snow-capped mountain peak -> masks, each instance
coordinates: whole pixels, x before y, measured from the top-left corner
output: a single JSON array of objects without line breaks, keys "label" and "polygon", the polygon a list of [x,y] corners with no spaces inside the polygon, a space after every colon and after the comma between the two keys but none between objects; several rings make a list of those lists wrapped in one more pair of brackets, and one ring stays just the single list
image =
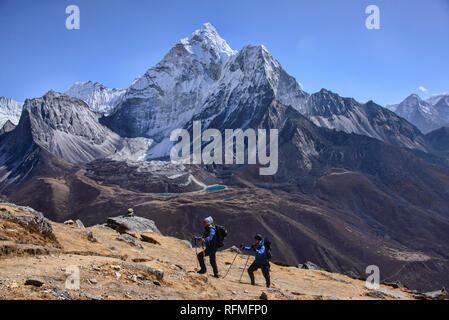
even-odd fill
[{"label": "snow-capped mountain peak", "polygon": [[406,119],[411,116],[416,112],[419,112],[430,115],[434,112],[432,105],[427,102],[420,97],[416,94],[412,94],[406,98],[397,108],[397,112],[401,114],[401,116],[405,117]]},{"label": "snow-capped mountain peak", "polygon": [[443,126],[447,126],[449,123],[449,95],[445,94],[441,94],[433,96],[425,100],[416,94],[412,94],[395,107],[394,111],[400,116],[404,118],[419,128],[423,133],[427,133]]},{"label": "snow-capped mountain peak", "polygon": [[227,60],[230,56],[234,55],[238,52],[232,49],[227,43],[218,33],[214,27],[209,23],[205,23],[201,29],[194,31],[192,35],[188,38],[181,39],[178,43],[184,46],[187,51],[200,57],[206,58],[207,54],[217,55],[222,60]]},{"label": "snow-capped mountain peak", "polygon": [[3,97],[0,97],[0,129],[9,119],[13,124],[17,125],[19,121],[22,112],[23,104],[22,102],[18,102],[12,99]]},{"label": "snow-capped mountain peak", "polygon": [[429,103],[434,106],[435,106],[441,102],[446,103],[448,106],[449,104],[449,93],[443,93],[434,95],[425,100]]},{"label": "snow-capped mountain peak", "polygon": [[205,23],[201,29],[194,31],[190,37],[180,40],[176,44],[157,65],[149,69],[144,75],[137,77],[128,89],[115,110],[106,121],[110,127],[122,135],[130,137],[142,136],[147,137],[152,137],[157,141],[165,140],[167,132],[171,132],[173,128],[181,128],[200,110],[210,93],[221,78],[228,63],[238,52],[231,49],[227,43],[219,35],[210,23]]},{"label": "snow-capped mountain peak", "polygon": [[91,81],[85,82],[77,82],[65,93],[70,96],[81,100],[88,104],[91,110],[103,114],[109,114],[113,109],[119,102],[121,98],[124,94],[126,90],[122,90],[113,88],[109,88],[100,83]]}]

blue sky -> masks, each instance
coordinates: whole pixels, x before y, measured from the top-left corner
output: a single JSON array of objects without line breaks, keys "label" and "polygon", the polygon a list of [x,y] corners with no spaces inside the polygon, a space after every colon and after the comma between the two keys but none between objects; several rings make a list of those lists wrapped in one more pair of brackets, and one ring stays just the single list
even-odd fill
[{"label": "blue sky", "polygon": [[[313,0],[308,1],[298,0],[229,0],[225,1],[209,0],[157,0],[0,0],[0,95],[19,100],[41,96],[49,90],[66,91],[74,82],[91,80],[100,82],[111,87],[123,88],[129,86],[134,78],[158,62],[179,39],[188,36],[205,22],[211,22],[233,49],[239,50],[247,44],[264,44],[285,69],[301,83],[305,91],[312,93],[324,87],[345,96],[353,97],[362,102],[373,100],[382,105],[399,102],[412,93],[418,93],[423,97],[442,92],[449,92],[449,0]],[[81,29],[68,31],[65,26],[66,7],[72,4],[78,5],[81,12]],[[365,8],[372,3],[380,8],[381,30],[368,30],[365,26]],[[420,85],[428,90],[424,93],[419,90]]]}]

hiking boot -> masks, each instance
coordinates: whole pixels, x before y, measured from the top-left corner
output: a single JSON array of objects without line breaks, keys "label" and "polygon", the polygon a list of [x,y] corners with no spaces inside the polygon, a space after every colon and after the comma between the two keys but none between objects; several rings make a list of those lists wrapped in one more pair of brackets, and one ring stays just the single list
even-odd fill
[{"label": "hiking boot", "polygon": [[204,269],[199,270],[197,273],[200,274],[204,274],[208,271]]},{"label": "hiking boot", "polygon": [[220,278],[220,275],[218,274],[214,274],[215,279],[216,278]]}]

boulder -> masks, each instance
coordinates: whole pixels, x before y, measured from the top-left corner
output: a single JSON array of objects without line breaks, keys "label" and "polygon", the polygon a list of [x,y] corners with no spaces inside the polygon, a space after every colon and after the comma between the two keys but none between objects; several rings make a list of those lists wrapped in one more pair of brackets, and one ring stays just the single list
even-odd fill
[{"label": "boulder", "polygon": [[361,280],[365,280],[366,279],[362,277],[355,272],[353,271],[346,271],[341,274],[343,274],[353,279]]},{"label": "boulder", "polygon": [[261,297],[260,295],[259,299],[264,300],[268,300],[268,296],[267,293],[263,292],[262,291]]},{"label": "boulder", "polygon": [[109,227],[105,224],[99,224],[92,226],[95,228],[103,229],[111,231],[115,231],[115,230]]},{"label": "boulder", "polygon": [[312,270],[325,271],[324,269],[313,263],[309,261],[308,261],[301,265],[298,265],[298,268],[303,269]]},{"label": "boulder", "polygon": [[143,232],[156,232],[160,233],[159,229],[156,226],[155,222],[151,220],[144,218],[135,216],[131,217],[127,216],[118,216],[120,217],[107,218],[107,226],[121,233],[125,233],[126,231]]},{"label": "boulder", "polygon": [[51,293],[59,299],[64,300],[74,300],[67,292],[62,290],[63,289],[57,288],[53,288],[51,291]]},{"label": "boulder", "polygon": [[238,254],[236,253],[241,253],[240,249],[235,246],[233,246],[229,248],[222,251],[235,253]]},{"label": "boulder", "polygon": [[92,231],[87,231],[86,235],[87,235],[88,240],[91,242],[98,242],[98,241],[95,237]]},{"label": "boulder", "polygon": [[80,296],[81,297],[91,300],[94,300],[99,301],[104,300],[104,298],[100,296],[90,295],[92,294],[86,293],[81,293]]},{"label": "boulder", "polygon": [[192,243],[190,241],[186,240],[181,240],[182,242],[186,244],[188,248],[193,248]]},{"label": "boulder", "polygon": [[380,289],[370,291],[365,295],[378,299],[386,299],[387,297],[397,299],[407,300],[409,299],[405,296],[397,292],[392,291],[382,288],[378,288]]},{"label": "boulder", "polygon": [[328,278],[335,281],[347,284],[348,284],[352,283],[343,279],[341,279],[337,277],[332,275],[328,275]]},{"label": "boulder", "polygon": [[140,239],[141,241],[146,242],[151,244],[160,245],[161,245],[158,241],[151,237],[143,234],[141,234]]},{"label": "boulder", "polygon": [[414,297],[418,299],[427,300],[443,300],[448,298],[448,294],[445,288],[441,289],[443,290],[438,290],[436,291],[419,294],[416,294]]},{"label": "boulder", "polygon": [[164,276],[164,272],[160,270],[155,269],[144,265],[127,262],[122,262],[122,264],[124,267],[137,269],[138,270],[143,271],[151,275],[154,275],[160,281],[162,281]]},{"label": "boulder", "polygon": [[32,278],[28,278],[25,282],[25,285],[29,285],[37,287],[40,287],[44,285],[45,281],[39,278],[33,277]]},{"label": "boulder", "polygon": [[1,202],[0,205],[4,206],[8,206],[13,208],[18,209],[37,217],[44,218],[44,214],[30,207],[26,206],[21,206],[14,204],[5,202]]},{"label": "boulder", "polygon": [[48,238],[52,240],[56,240],[56,237],[54,236],[52,227],[49,221],[45,218],[37,215],[31,216],[23,216],[15,215],[8,211],[4,212],[0,212],[0,219],[7,220],[22,226],[32,232],[39,233]]},{"label": "boulder", "polygon": [[72,220],[68,220],[64,222],[64,225],[73,225],[76,223]]},{"label": "boulder", "polygon": [[139,249],[143,249],[142,245],[138,242],[136,238],[128,234],[124,233],[117,237],[118,242],[119,241],[123,241],[128,243],[139,248]]},{"label": "boulder", "polygon": [[77,223],[78,228],[85,229],[85,227],[82,221],[78,219],[77,221],[76,219],[76,225]]},{"label": "boulder", "polygon": [[384,282],[383,284],[387,286],[389,286],[395,289],[402,288],[400,289],[406,288],[401,282],[397,281],[393,282]]}]

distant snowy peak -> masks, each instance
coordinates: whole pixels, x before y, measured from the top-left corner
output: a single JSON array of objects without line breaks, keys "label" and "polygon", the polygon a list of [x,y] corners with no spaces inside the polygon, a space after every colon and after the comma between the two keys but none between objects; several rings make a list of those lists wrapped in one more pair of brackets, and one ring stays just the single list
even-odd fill
[{"label": "distant snowy peak", "polygon": [[5,123],[9,120],[11,122],[15,125],[17,125],[19,121],[22,112],[23,104],[22,102],[18,102],[12,99],[3,97],[0,97],[0,128],[2,128]]},{"label": "distant snowy peak", "polygon": [[425,100],[416,94],[412,94],[399,104],[397,106],[394,111],[400,116],[404,118],[419,128],[424,134],[449,124],[449,94],[441,94],[433,96]]},{"label": "distant snowy peak", "polygon": [[429,103],[434,106],[438,105],[436,104],[444,103],[447,105],[449,105],[449,93],[441,93],[443,94],[439,94],[433,95],[427,99],[425,100]]},{"label": "distant snowy peak", "polygon": [[317,116],[329,118],[329,117],[341,115],[345,115],[354,109],[354,106],[358,104],[354,99],[350,98],[342,98],[337,94],[325,89],[321,89],[320,92],[315,93],[311,95],[307,102],[307,111],[306,116],[313,117]]},{"label": "distant snowy peak", "polygon": [[390,105],[386,105],[385,108],[393,112],[396,112],[396,110],[399,105],[400,104],[394,104]]},{"label": "distant snowy peak", "polygon": [[109,114],[120,101],[126,90],[122,90],[113,88],[109,88],[97,82],[88,81],[86,82],[78,82],[73,85],[66,93],[67,95],[81,100],[85,102],[89,106],[92,111],[97,112],[103,114]]},{"label": "distant snowy peak", "polygon": [[396,112],[405,118],[409,118],[413,116],[417,112],[423,113],[428,115],[429,117],[436,114],[436,111],[431,104],[422,99],[416,94],[411,94],[413,95],[408,96],[404,101],[400,103],[396,109]]},{"label": "distant snowy peak", "polygon": [[408,122],[391,111],[381,107],[371,101],[363,105],[352,98],[344,98],[326,89],[320,91],[311,95],[307,102],[307,111],[306,115],[315,125],[349,133],[354,133],[368,136],[388,143],[393,145],[415,149],[425,150],[424,142],[418,129]]}]

